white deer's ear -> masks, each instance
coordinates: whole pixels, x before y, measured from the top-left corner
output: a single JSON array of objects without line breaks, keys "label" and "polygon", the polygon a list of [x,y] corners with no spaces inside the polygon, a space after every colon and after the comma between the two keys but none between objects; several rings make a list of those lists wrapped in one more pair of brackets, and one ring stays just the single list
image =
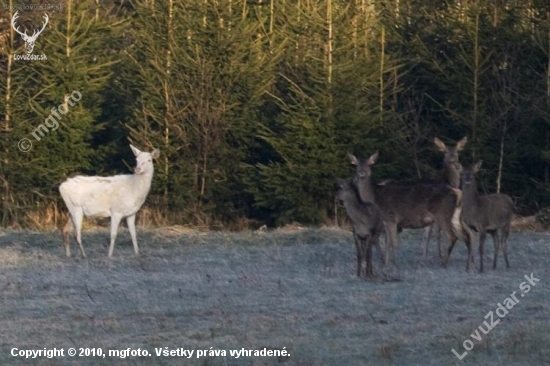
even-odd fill
[{"label": "white deer's ear", "polygon": [[440,151],[445,152],[446,150],[446,146],[438,137],[434,138],[434,143],[438,149]]},{"label": "white deer's ear", "polygon": [[348,152],[347,154],[351,164],[354,165],[358,165],[358,161],[356,157],[352,154]]},{"label": "white deer's ear", "polygon": [[157,159],[160,155],[160,150],[157,148],[155,148],[151,154],[152,158]]},{"label": "white deer's ear", "polygon": [[467,141],[468,141],[467,136],[465,136],[458,142],[456,146],[456,150],[459,151],[463,150],[465,145],[466,145]]},{"label": "white deer's ear", "polygon": [[132,145],[130,143],[130,147],[132,151],[136,157],[141,153],[141,151]]}]

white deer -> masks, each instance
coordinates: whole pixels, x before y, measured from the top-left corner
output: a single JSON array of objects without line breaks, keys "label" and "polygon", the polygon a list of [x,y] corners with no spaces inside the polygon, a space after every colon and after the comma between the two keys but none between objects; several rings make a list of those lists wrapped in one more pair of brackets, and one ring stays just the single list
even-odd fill
[{"label": "white deer", "polygon": [[17,33],[21,35],[26,44],[26,50],[27,54],[31,54],[34,48],[35,42],[38,36],[45,28],[48,22],[49,18],[47,14],[44,14],[44,19],[45,21],[41,30],[35,29],[31,37],[26,34],[26,28],[24,34],[19,30],[19,26],[15,26],[15,22],[18,17],[18,11],[17,11],[12,17],[11,23],[13,28]]},{"label": "white deer", "polygon": [[70,216],[62,232],[67,257],[71,257],[69,242],[69,232],[71,228],[71,220],[76,232],[76,239],[83,257],[86,257],[81,239],[81,233],[83,217],[111,217],[110,244],[108,257],[112,257],[119,224],[122,219],[126,218],[134,249],[135,254],[139,255],[135,225],[136,214],[144,203],[150,189],[154,170],[152,159],[157,158],[161,152],[155,148],[152,153],[143,152],[131,145],[130,146],[137,160],[135,174],[106,177],[94,176],[78,176],[68,179],[60,185],[59,191],[69,211]]}]

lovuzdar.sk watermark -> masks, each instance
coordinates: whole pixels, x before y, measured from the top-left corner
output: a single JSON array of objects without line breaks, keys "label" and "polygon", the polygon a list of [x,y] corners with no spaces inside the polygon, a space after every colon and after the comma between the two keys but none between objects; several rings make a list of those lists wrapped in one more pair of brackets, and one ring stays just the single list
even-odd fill
[{"label": "lovuzdar.sk watermark", "polygon": [[[516,295],[517,291],[513,291],[511,295],[503,300],[502,303],[497,303],[497,307],[494,312],[491,310],[485,315],[483,324],[474,330],[470,337],[477,342],[481,342],[483,336],[489,333],[509,312],[512,308],[520,302],[520,301]],[[531,286],[536,286],[537,282],[540,282],[540,279],[534,277],[533,272],[529,275],[525,275],[526,282],[522,282],[519,286],[520,292],[517,294],[522,297],[531,290]],[[463,343],[464,352],[460,354],[453,348],[451,350],[458,359],[461,360],[474,348],[474,342],[467,338]]]},{"label": "lovuzdar.sk watermark", "polygon": [[17,24],[17,20],[19,17],[19,11],[16,11],[13,15],[11,21],[12,28],[20,35],[25,43],[25,48],[26,54],[14,54],[13,57],[14,60],[23,60],[28,61],[43,60],[47,60],[46,54],[38,54],[40,55],[33,54],[35,43],[39,35],[43,32],[45,28],[48,23],[49,19],[48,15],[44,12],[42,27],[40,28],[34,28],[32,35],[27,34],[27,30],[25,27],[23,31],[19,30],[20,26]]}]

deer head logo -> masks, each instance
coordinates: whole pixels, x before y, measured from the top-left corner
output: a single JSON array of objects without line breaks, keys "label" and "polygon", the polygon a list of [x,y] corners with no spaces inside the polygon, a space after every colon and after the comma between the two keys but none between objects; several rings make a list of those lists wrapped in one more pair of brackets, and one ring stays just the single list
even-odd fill
[{"label": "deer head logo", "polygon": [[20,32],[18,26],[16,26],[15,22],[18,17],[18,11],[16,11],[12,18],[11,24],[14,30],[21,35],[26,45],[26,50],[27,54],[31,54],[33,50],[36,40],[38,36],[44,29],[47,24],[49,19],[47,14],[44,14],[44,19],[45,21],[41,30],[35,29],[31,37],[26,34],[26,28],[24,33]]}]

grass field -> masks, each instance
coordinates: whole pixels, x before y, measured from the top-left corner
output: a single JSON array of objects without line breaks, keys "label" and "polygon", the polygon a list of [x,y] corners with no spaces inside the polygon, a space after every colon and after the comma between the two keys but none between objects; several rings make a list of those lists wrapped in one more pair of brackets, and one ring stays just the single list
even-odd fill
[{"label": "grass field", "polygon": [[[61,364],[182,365],[442,365],[550,365],[550,233],[512,233],[509,244],[512,269],[506,270],[501,256],[497,271],[492,271],[492,240],[486,246],[486,273],[465,272],[465,245],[458,243],[448,269],[441,268],[435,254],[435,245],[431,245],[428,262],[421,261],[422,231],[402,233],[398,250],[399,282],[382,282],[380,274],[380,261],[375,250],[375,281],[360,280],[355,275],[355,250],[350,232],[334,229],[308,229],[288,232],[278,231],[263,233],[181,232],[160,230],[138,232],[142,256],[134,257],[128,231],[120,230],[113,260],[106,260],[108,231],[86,231],[82,237],[89,259],[81,259],[72,237],[73,258],[65,258],[58,233],[4,232],[0,234],[1,342],[0,364],[23,364],[56,365]],[[67,348],[102,348],[104,353],[116,349],[147,349],[153,356],[124,358],[68,357],[30,361],[10,354],[13,347],[20,349]],[[540,280],[512,309],[488,335],[480,332],[481,342],[469,337],[484,320],[484,316],[512,293],[531,271]],[[289,357],[197,357],[156,357],[156,346],[194,350],[271,349],[288,351]],[[452,347],[461,355],[465,339],[472,339],[473,347],[461,362],[451,351]],[[480,264],[476,246],[476,267]]]}]

